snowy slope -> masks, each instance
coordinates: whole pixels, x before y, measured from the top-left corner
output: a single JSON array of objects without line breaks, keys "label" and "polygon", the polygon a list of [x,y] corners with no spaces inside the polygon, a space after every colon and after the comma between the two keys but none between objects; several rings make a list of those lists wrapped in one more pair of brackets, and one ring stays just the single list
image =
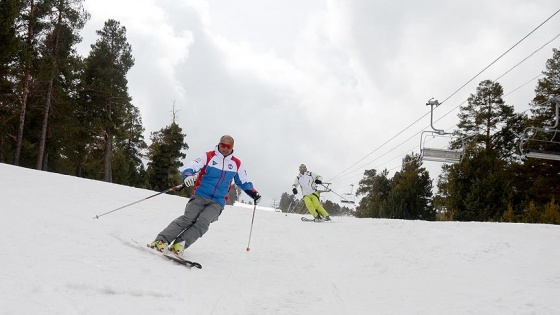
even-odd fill
[{"label": "snowy slope", "polygon": [[261,210],[256,211],[250,251],[246,252],[253,208],[227,206],[218,222],[212,224],[208,233],[187,251],[188,257],[203,264],[203,270],[190,270],[137,248],[132,239],[146,244],[173,219],[182,213],[186,199],[169,195],[160,195],[98,219],[94,216],[149,196],[156,192],[0,164],[0,233],[4,251],[0,258],[0,314],[354,314],[558,314],[560,307],[560,227],[548,225],[436,222],[344,218],[335,217],[333,223],[308,223],[300,221],[300,216]]}]

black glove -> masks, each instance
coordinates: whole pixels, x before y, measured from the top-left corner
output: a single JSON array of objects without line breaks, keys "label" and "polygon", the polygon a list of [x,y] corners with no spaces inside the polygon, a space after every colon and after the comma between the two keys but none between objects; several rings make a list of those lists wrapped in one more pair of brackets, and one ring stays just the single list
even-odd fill
[{"label": "black glove", "polygon": [[294,189],[292,191],[294,195],[297,195],[298,192],[296,188],[292,188]]},{"label": "black glove", "polygon": [[261,198],[261,195],[254,189],[250,190],[245,190],[245,193],[251,197],[254,201],[255,206],[260,200]]},{"label": "black glove", "polygon": [[315,182],[317,184],[322,184],[322,181],[320,179],[316,179]]}]

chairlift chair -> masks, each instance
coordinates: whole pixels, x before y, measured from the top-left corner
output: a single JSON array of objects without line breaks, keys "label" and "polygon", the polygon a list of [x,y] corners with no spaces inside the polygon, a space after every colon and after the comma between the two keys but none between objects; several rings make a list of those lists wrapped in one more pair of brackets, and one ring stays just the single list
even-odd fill
[{"label": "chairlift chair", "polygon": [[[352,187],[350,193],[343,193],[341,197],[341,203],[355,204],[355,195],[351,192],[353,192],[353,184],[349,185]],[[344,197],[347,196],[348,196],[348,198]]]},{"label": "chairlift chair", "polygon": [[[461,161],[464,154],[464,140],[450,133],[446,133],[443,129],[436,129],[433,125],[433,108],[438,106],[441,104],[432,98],[425,104],[431,107],[431,116],[430,125],[432,130],[423,131],[421,135],[420,148],[421,153],[420,158],[424,161],[428,161],[448,163],[458,163]],[[425,146],[431,135],[431,139],[438,137],[447,139],[449,141],[453,140],[457,142],[461,141],[461,149],[455,149],[431,148]]]},{"label": "chairlift chair", "polygon": [[[559,113],[560,109],[560,97],[556,97],[550,101],[555,103],[555,123],[553,126],[531,127],[526,128],[523,132],[520,139],[520,150],[522,155],[529,158],[533,158],[560,161],[560,152],[557,152],[548,150],[550,146],[555,146],[560,147],[560,139],[556,138],[560,135],[560,131],[558,128],[560,117]],[[552,134],[551,137],[546,138],[548,134]]]}]

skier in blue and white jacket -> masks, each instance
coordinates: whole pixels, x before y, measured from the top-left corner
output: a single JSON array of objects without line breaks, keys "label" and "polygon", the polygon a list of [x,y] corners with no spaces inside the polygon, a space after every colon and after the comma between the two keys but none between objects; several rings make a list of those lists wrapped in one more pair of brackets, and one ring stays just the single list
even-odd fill
[{"label": "skier in blue and white jacket", "polygon": [[248,179],[246,170],[241,160],[233,156],[234,139],[228,135],[223,135],[213,151],[206,152],[196,159],[188,163],[182,174],[184,185],[188,187],[193,186],[193,193],[185,208],[184,214],[171,222],[164,230],[160,232],[150,246],[161,251],[168,250],[170,246],[172,251],[179,255],[183,254],[184,249],[191,245],[208,231],[210,223],[217,221],[219,216],[224,208],[231,186],[232,181],[248,195],[252,198],[255,204],[262,198]]}]

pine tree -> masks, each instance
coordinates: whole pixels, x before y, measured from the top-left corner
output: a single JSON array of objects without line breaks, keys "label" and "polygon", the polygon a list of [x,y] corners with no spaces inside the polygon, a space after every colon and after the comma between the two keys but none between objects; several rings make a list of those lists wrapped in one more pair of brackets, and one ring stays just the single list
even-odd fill
[{"label": "pine tree", "polygon": [[469,150],[469,155],[461,162],[445,169],[447,177],[440,177],[438,196],[439,205],[444,205],[444,209],[452,215],[451,219],[462,221],[498,221],[505,210],[511,197],[512,191],[512,179],[507,170],[507,164],[496,155],[491,155],[483,148]]},{"label": "pine tree", "polygon": [[530,202],[528,208],[524,214],[523,217],[523,222],[526,223],[539,223],[541,219],[541,214],[534,202]]},{"label": "pine tree", "polygon": [[501,218],[501,222],[515,222],[515,217],[513,209],[513,206],[510,204],[508,204],[508,208],[507,209],[503,214]]},{"label": "pine tree", "polygon": [[174,121],[171,125],[151,134],[151,144],[148,149],[148,159],[149,159],[147,171],[148,182],[151,189],[159,191],[177,185],[180,181],[180,177],[179,168],[184,165],[180,160],[185,158],[186,154],[181,151],[189,148],[184,139],[186,135],[182,133],[182,130]]},{"label": "pine tree", "polygon": [[38,37],[42,34],[44,24],[40,22],[46,12],[43,10],[46,6],[43,5],[46,1],[25,0],[20,2],[20,14],[15,24],[19,26],[16,30],[20,43],[21,48],[18,55],[17,61],[18,75],[17,73],[18,81],[16,92],[20,101],[19,114],[17,129],[17,136],[14,155],[14,165],[20,165],[20,158],[24,141],[24,131],[26,123],[26,117],[30,91],[30,85],[33,78],[33,66],[37,59],[39,54],[37,45],[40,41]]},{"label": "pine tree", "polygon": [[384,218],[388,217],[385,207],[392,187],[391,181],[387,178],[388,170],[383,170],[379,175],[375,169],[364,171],[364,178],[359,182],[359,186],[356,192],[356,196],[364,195],[356,209],[356,216],[363,218],[369,217],[374,218]]},{"label": "pine tree", "polygon": [[506,105],[502,99],[503,90],[499,83],[487,80],[480,82],[475,94],[470,95],[467,106],[461,106],[459,129],[457,133],[467,140],[468,145],[462,162],[448,167],[443,168],[445,175],[440,177],[437,205],[444,207],[456,220],[467,221],[473,220],[478,221],[499,220],[512,196],[512,179],[508,170],[509,164],[513,159],[515,151],[515,135],[521,127],[522,116],[515,114],[512,106]]},{"label": "pine tree", "polygon": [[396,173],[392,179],[391,190],[385,207],[389,218],[408,219],[435,220],[436,214],[432,202],[432,182],[426,169],[422,167],[422,163],[419,155],[413,153],[410,155],[406,155],[403,161],[401,171]]},{"label": "pine tree", "polygon": [[10,67],[15,60],[18,47],[18,39],[16,35],[16,28],[15,24],[18,13],[18,0],[3,0],[0,4],[0,41],[2,44],[2,48],[0,51],[0,84],[2,95],[6,92],[6,84],[9,88],[12,84],[10,77]]},{"label": "pine tree", "polygon": [[113,182],[125,185],[140,187],[144,187],[145,183],[146,171],[142,159],[144,155],[143,151],[147,149],[147,144],[145,143],[143,134],[144,129],[138,108],[130,104],[126,104],[124,124],[116,129],[113,162]]},{"label": "pine tree", "polygon": [[560,205],[556,204],[555,199],[556,198],[552,198],[552,199],[544,208],[543,214],[542,214],[540,222],[544,223],[553,224],[560,224]]},{"label": "pine tree", "polygon": [[114,146],[115,134],[119,132],[119,127],[124,125],[124,119],[126,119],[126,111],[131,101],[128,91],[126,75],[134,63],[131,51],[131,47],[126,38],[126,28],[116,21],[111,19],[106,21],[103,28],[96,33],[101,37],[92,46],[91,52],[85,61],[85,69],[83,77],[84,93],[83,99],[88,107],[96,134],[95,141],[101,141],[103,166],[102,171],[104,181],[112,182],[112,157]]},{"label": "pine tree", "polygon": [[461,107],[459,115],[458,133],[473,147],[483,148],[488,152],[497,151],[499,156],[504,157],[508,157],[513,154],[515,146],[515,134],[520,132],[522,116],[515,114],[513,106],[505,104],[502,98],[503,94],[503,89],[499,83],[487,80],[480,83],[476,90],[476,94],[472,94],[468,99],[467,105]]},{"label": "pine tree", "polygon": [[[516,179],[516,189],[523,194],[525,207],[531,201],[535,203],[536,207],[542,207],[549,203],[555,196],[560,196],[560,182],[557,175],[560,174],[560,162],[551,160],[527,158],[523,162],[523,167],[515,173]],[[556,104],[552,100],[560,96],[560,50],[553,48],[553,56],[546,63],[546,69],[543,73],[544,77],[539,80],[535,91],[536,95],[531,103],[531,116],[527,121],[527,126],[542,128],[545,126],[552,126],[556,124],[556,119],[560,117],[556,117]],[[548,132],[549,133],[541,132],[534,135],[535,139],[539,140],[537,149],[541,149],[550,152],[560,152],[560,142],[558,139],[558,131]],[[542,140],[550,141],[552,140],[556,143],[550,143],[542,142]],[[560,130],[560,125],[554,129]],[[528,143],[530,147],[534,143]]]},{"label": "pine tree", "polygon": [[[46,82],[45,99],[43,106],[42,123],[39,141],[36,164],[36,169],[43,169],[46,141],[47,143],[47,130],[52,110],[51,107],[57,103],[62,103],[71,95],[73,91],[67,89],[72,85],[65,80],[71,71],[68,67],[73,65],[72,60],[75,56],[74,46],[81,41],[78,33],[84,26],[89,16],[82,8],[82,4],[83,0],[68,1],[64,0],[52,0],[52,3],[48,2],[42,4],[51,7],[46,10],[44,25],[47,34],[40,48],[41,52],[40,64],[42,64],[43,76],[42,80]],[[59,88],[58,94],[58,100],[55,96],[56,84]]]},{"label": "pine tree", "polygon": [[451,197],[455,195],[452,192],[454,183],[450,179],[450,174],[453,170],[452,166],[448,164],[444,164],[442,167],[442,171],[438,177],[437,184],[437,192],[432,201],[439,221],[449,221],[453,220],[455,215],[454,210],[456,209],[454,201]]},{"label": "pine tree", "polygon": [[87,80],[86,64],[84,59],[80,58],[74,58],[72,67],[73,71],[68,75],[67,82],[73,85],[71,89],[75,91],[72,95],[70,101],[74,105],[66,109],[66,118],[64,122],[65,130],[60,131],[59,128],[55,129],[57,139],[61,139],[63,143],[61,147],[60,155],[63,156],[59,166],[60,172],[71,175],[95,179],[101,179],[101,175],[97,176],[97,173],[101,174],[101,167],[97,160],[93,157],[95,152],[100,150],[98,136],[99,127],[97,127],[98,118],[101,114],[98,110],[97,106],[93,106],[88,88],[86,84]]},{"label": "pine tree", "polygon": [[537,126],[548,125],[554,125],[555,109],[554,104],[548,101],[555,97],[560,97],[560,50],[553,47],[553,54],[552,58],[548,59],[545,66],[546,70],[542,72],[544,78],[540,79],[535,90],[536,95],[531,104],[532,109],[531,110],[533,117],[531,123],[533,123]]},{"label": "pine tree", "polygon": [[1,45],[0,54],[0,162],[13,162],[13,158],[8,157],[13,151],[14,146],[10,144],[15,137],[15,123],[17,115],[16,83],[13,78],[14,69],[14,65],[19,47],[19,42],[16,33],[16,19],[19,13],[18,8],[19,1],[15,0],[2,0],[0,3],[0,41]]}]

